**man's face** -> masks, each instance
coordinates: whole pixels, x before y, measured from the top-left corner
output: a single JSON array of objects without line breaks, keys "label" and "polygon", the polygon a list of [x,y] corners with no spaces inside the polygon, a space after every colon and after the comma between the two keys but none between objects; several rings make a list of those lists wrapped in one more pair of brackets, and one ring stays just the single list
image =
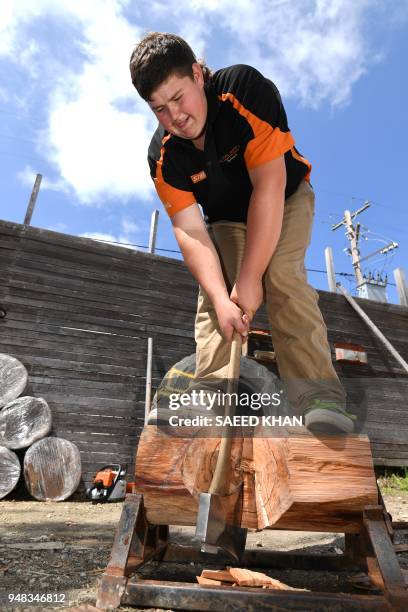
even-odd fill
[{"label": "man's face", "polygon": [[173,74],[153,92],[148,102],[150,107],[165,130],[172,134],[185,139],[194,140],[202,134],[205,126],[207,115],[207,102],[204,89],[204,81],[200,64],[193,64],[193,79],[188,76],[182,77]]}]

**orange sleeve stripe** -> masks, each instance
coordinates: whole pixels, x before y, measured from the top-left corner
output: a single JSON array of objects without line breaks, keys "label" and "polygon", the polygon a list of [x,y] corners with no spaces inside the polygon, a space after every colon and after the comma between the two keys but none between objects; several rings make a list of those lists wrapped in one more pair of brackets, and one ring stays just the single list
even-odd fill
[{"label": "orange sleeve stripe", "polygon": [[255,138],[250,141],[247,146],[244,154],[244,158],[248,169],[251,169],[257,166],[272,160],[282,155],[292,148],[295,142],[290,132],[283,132],[278,128],[273,128],[268,122],[264,121],[247,109],[230,93],[226,93],[219,96],[222,101],[229,100],[237,111],[243,116],[250,125],[254,133]]},{"label": "orange sleeve stripe", "polygon": [[157,162],[156,167],[156,177],[154,180],[155,187],[158,195],[164,206],[170,218],[178,212],[191,205],[196,203],[196,198],[192,192],[181,190],[172,186],[165,181],[163,177],[162,167],[165,150],[165,144],[171,135],[170,134],[163,138],[161,151],[160,152],[160,158]]},{"label": "orange sleeve stripe", "polygon": [[292,147],[291,152],[292,156],[303,163],[308,167],[308,171],[304,178],[308,181],[310,182],[310,178],[312,167],[311,163],[305,158],[298,153],[297,152],[294,147]]}]

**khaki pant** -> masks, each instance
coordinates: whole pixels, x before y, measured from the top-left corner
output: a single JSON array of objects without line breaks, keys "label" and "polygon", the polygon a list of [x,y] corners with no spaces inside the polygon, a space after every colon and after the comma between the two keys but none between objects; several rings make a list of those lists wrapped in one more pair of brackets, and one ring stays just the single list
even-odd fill
[{"label": "khaki pant", "polygon": [[[308,283],[304,263],[305,253],[310,242],[314,208],[314,192],[307,181],[302,181],[298,189],[285,203],[282,229],[278,244],[264,275],[264,295],[280,377],[284,381],[289,399],[296,413],[301,414],[313,398],[332,400],[345,405],[345,393],[332,364],[330,349],[327,339],[327,331],[318,304],[318,294]],[[195,326],[195,337],[197,345],[196,379],[225,378],[231,347],[221,336],[215,311],[207,295],[200,289]],[[246,224],[220,221],[212,224],[209,232],[218,251],[227,287],[231,289],[238,275],[244,251],[246,236]]]}]

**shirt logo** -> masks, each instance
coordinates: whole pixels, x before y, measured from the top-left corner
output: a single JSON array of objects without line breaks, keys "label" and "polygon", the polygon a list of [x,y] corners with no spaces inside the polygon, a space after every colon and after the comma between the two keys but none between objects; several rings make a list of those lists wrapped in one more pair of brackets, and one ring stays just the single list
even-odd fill
[{"label": "shirt logo", "polygon": [[218,161],[220,161],[220,163],[227,162],[231,162],[238,154],[238,153],[240,146],[238,145],[236,145]]},{"label": "shirt logo", "polygon": [[203,170],[198,173],[193,175],[190,177],[193,183],[197,183],[206,179],[207,177],[207,176],[204,170]]}]

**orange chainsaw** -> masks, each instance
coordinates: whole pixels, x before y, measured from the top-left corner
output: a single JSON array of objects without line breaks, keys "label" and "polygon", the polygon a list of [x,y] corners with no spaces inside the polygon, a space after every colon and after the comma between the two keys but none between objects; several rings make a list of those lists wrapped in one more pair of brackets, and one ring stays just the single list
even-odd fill
[{"label": "orange chainsaw", "polygon": [[127,465],[123,466],[119,464],[110,464],[112,465],[107,465],[97,472],[94,478],[92,486],[86,490],[86,496],[94,502],[122,501],[125,497],[126,491],[126,481]]}]

